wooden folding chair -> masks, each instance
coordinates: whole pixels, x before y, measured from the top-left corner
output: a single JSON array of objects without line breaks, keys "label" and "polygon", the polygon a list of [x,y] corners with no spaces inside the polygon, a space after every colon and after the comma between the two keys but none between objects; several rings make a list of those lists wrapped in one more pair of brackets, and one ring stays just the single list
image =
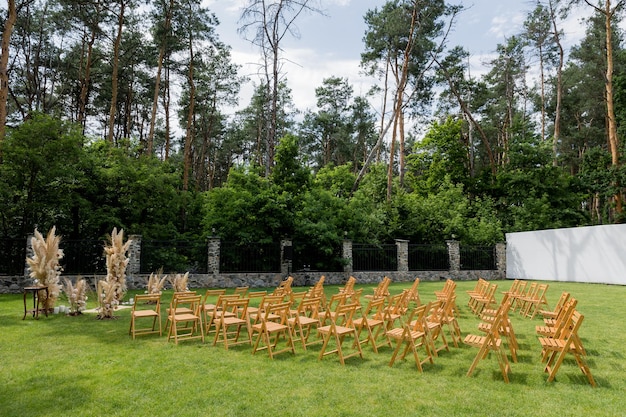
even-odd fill
[{"label": "wooden folding chair", "polygon": [[[444,320],[443,321],[444,313],[444,301],[434,301],[429,304],[430,309],[426,311],[426,327],[428,332],[428,336],[431,343],[431,346],[436,355],[443,350],[449,351],[449,346],[443,330]],[[437,347],[437,342],[439,342],[440,347]]]},{"label": "wooden folding chair", "polygon": [[[485,336],[470,334],[464,338],[464,343],[470,346],[477,347],[479,350],[466,375],[470,377],[480,361],[485,358],[491,352],[495,353],[505,382],[509,382],[510,365],[502,345],[502,340],[500,337],[501,322],[503,319],[503,315],[496,315],[493,320],[489,331]],[[505,304],[512,302],[508,297],[502,309],[510,310],[510,306]]]},{"label": "wooden folding chair", "polygon": [[[283,303],[285,296],[283,295],[268,294],[263,297],[259,305],[254,312],[254,309],[249,309],[249,313],[250,319],[252,324],[256,324],[260,322],[266,314],[266,312],[270,305],[275,304]],[[279,316],[271,316],[271,315],[267,317],[271,320],[277,320]]]},{"label": "wooden folding chair", "polygon": [[[161,317],[161,294],[139,294],[134,297],[134,303],[131,312],[131,318],[129,332],[133,339],[138,335],[152,334],[157,333],[161,336],[162,334]],[[137,319],[152,319],[152,323],[150,327],[137,327]],[[158,331],[157,328],[157,322],[158,324]]]},{"label": "wooden folding chair", "polygon": [[181,340],[201,339],[203,343],[205,339],[204,329],[202,321],[202,297],[199,295],[181,295],[180,297],[173,298],[168,319],[170,323],[168,338],[168,342],[173,338],[176,344]]},{"label": "wooden folding chair", "polygon": [[369,294],[365,296],[365,298],[370,299],[384,298],[390,295],[389,294],[388,288],[391,281],[390,277],[385,276],[374,289],[373,294]]},{"label": "wooden folding chair", "polygon": [[[252,333],[258,333],[252,352],[254,354],[258,351],[267,349],[270,357],[273,359],[275,355],[289,351],[295,355],[295,349],[293,337],[293,331],[288,319],[289,319],[290,301],[273,304],[269,304],[265,309],[260,321],[252,326]],[[282,337],[285,341],[285,346],[280,349],[276,350]]]},{"label": "wooden folding chair", "polygon": [[[410,349],[413,354],[417,367],[420,372],[424,372],[422,365],[428,362],[433,363],[433,354],[430,343],[428,339],[428,331],[426,325],[425,315],[429,306],[430,305],[426,304],[413,309],[407,321],[402,320],[402,326],[391,329],[386,332],[387,337],[396,341],[396,347],[392,355],[389,366],[392,367],[403,344],[406,346],[400,359],[405,358]],[[426,357],[424,360],[420,360],[417,349],[421,347],[425,349]]]},{"label": "wooden folding chair", "polygon": [[570,292],[562,292],[562,293],[553,310],[539,310],[538,314],[545,320],[556,319],[564,305],[569,300],[570,296]]},{"label": "wooden folding chair", "polygon": [[495,316],[501,316],[499,334],[505,337],[511,356],[511,361],[517,364],[517,352],[519,347],[509,315],[511,304],[509,295],[506,292],[501,303],[497,310],[496,309],[492,316],[484,313],[481,317],[482,322],[478,325],[478,329],[486,333],[490,333]]},{"label": "wooden folding chair", "polygon": [[245,297],[250,299],[250,303],[248,309],[248,314],[250,315],[254,314],[258,312],[259,306],[263,298],[267,295],[267,291],[263,290],[264,291],[253,291],[249,292],[247,297]]},{"label": "wooden folding chair", "polygon": [[[345,365],[345,359],[355,356],[359,356],[363,360],[363,355],[361,345],[358,340],[357,330],[354,325],[353,318],[359,306],[355,303],[341,305],[337,307],[336,314],[331,320],[330,325],[324,326],[318,328],[318,333],[321,334],[324,341],[320,352],[319,361],[325,356],[332,354],[337,354],[342,365]],[[354,340],[352,345],[355,350],[347,355],[344,354],[342,345],[346,337],[352,336]],[[335,341],[335,348],[331,350],[327,351],[328,346],[331,339]]]},{"label": "wooden folding chair", "polygon": [[[173,294],[172,299],[170,303],[170,306],[166,309],[167,317],[165,328],[165,331],[168,331],[170,324],[170,316],[172,313],[171,308],[172,310],[173,301],[180,297],[187,296],[192,296],[197,295],[195,291],[175,291]],[[193,314],[193,311],[184,305],[180,305],[177,309],[176,313],[188,313]]]},{"label": "wooden folding chair", "polygon": [[540,337],[539,340],[543,350],[549,352],[549,357],[546,365],[544,369],[549,375],[547,381],[549,382],[555,379],[557,373],[567,354],[573,355],[579,367],[588,380],[591,385],[595,387],[596,384],[584,357],[585,351],[582,345],[578,332],[583,322],[584,316],[575,310],[570,318],[564,332],[559,337]]},{"label": "wooden folding chair", "polygon": [[388,304],[384,309],[385,330],[388,330],[394,327],[396,322],[400,320],[407,311],[408,307],[408,290],[404,290],[402,293],[394,295],[389,297]]},{"label": "wooden folding chair", "polygon": [[414,281],[411,287],[408,292],[408,303],[415,302],[417,307],[421,305],[421,303],[418,287],[419,287],[420,279],[418,276]]},{"label": "wooden folding chair", "polygon": [[236,287],[233,293],[238,295],[243,298],[246,298],[249,288],[249,286],[239,286],[241,287]]},{"label": "wooden folding chair", "polygon": [[352,276],[351,275],[344,286],[339,288],[339,292],[342,293],[346,293],[344,294],[350,295],[352,294],[354,290],[354,286],[356,282],[356,278]]},{"label": "wooden folding chair", "polygon": [[[228,300],[235,300],[240,298],[238,294],[223,294],[218,296],[218,298],[214,304],[203,304],[203,321],[205,328],[205,335],[208,336],[215,331],[217,321],[219,320],[222,315],[233,316],[236,314],[229,311],[224,311],[224,303]],[[209,307],[213,307],[210,310]]]},{"label": "wooden folding chair", "polygon": [[294,316],[298,311],[299,306],[303,300],[307,297],[308,292],[307,291],[303,291],[295,292],[292,291],[289,295],[290,305],[290,316]]},{"label": "wooden folding chair", "polygon": [[[214,290],[208,289],[210,290],[206,290],[203,300],[203,314],[207,314],[205,312],[214,310],[217,299],[222,295],[226,295],[226,289],[212,289]],[[206,315],[204,317],[206,324]]]},{"label": "wooden folding chair", "polygon": [[549,284],[538,284],[535,292],[529,297],[523,300],[524,305],[521,314],[526,317],[534,318],[540,306],[544,306],[548,307],[548,303],[546,297],[546,293],[549,287]]},{"label": "wooden folding chair", "polygon": [[[361,345],[370,342],[375,353],[378,353],[378,348],[386,345],[391,346],[389,339],[385,335],[385,323],[384,316],[385,298],[371,298],[361,317],[353,319],[353,322],[357,330],[357,337]],[[381,335],[384,336],[384,340],[380,344],[378,340]],[[361,333],[365,330],[366,334],[364,339],[361,338]]]},{"label": "wooden folding chair", "polygon": [[448,299],[442,300],[440,307],[441,310],[438,315],[442,327],[444,326],[448,328],[448,331],[455,347],[458,347],[462,340],[461,335],[461,330],[456,315],[456,293],[451,293]]},{"label": "wooden folding chair", "polygon": [[528,284],[530,285],[526,285],[526,289],[524,293],[524,289],[520,284],[521,293],[514,297],[513,298],[514,304],[512,304],[511,311],[519,310],[520,314],[523,310],[525,305],[525,300],[533,296],[536,292],[539,284],[535,282],[532,282]]},{"label": "wooden folding chair", "polygon": [[495,293],[497,289],[498,285],[496,284],[489,284],[487,290],[483,295],[475,297],[474,301],[474,314],[479,315],[482,313],[483,309],[488,309],[492,304],[496,304]]},{"label": "wooden folding chair", "polygon": [[489,282],[482,278],[479,278],[474,288],[465,292],[469,295],[468,306],[474,313],[476,309],[475,306],[476,298],[484,295],[487,290],[489,286]]},{"label": "wooden folding chair", "polygon": [[296,314],[291,316],[288,320],[294,332],[294,342],[301,342],[304,350],[307,350],[307,346],[322,342],[322,339],[317,339],[309,342],[309,338],[312,330],[318,328],[320,324],[319,310],[321,305],[321,301],[319,297],[317,298],[307,298],[301,301],[298,307]]},{"label": "wooden folding chair", "polygon": [[[214,347],[218,342],[223,342],[226,350],[231,346],[239,345],[246,343],[252,345],[249,317],[247,311],[249,300],[248,298],[233,298],[224,300],[222,306],[222,313],[215,319],[215,336],[213,342]],[[246,329],[241,341],[240,338],[242,329]]]},{"label": "wooden folding chair", "polygon": [[321,304],[321,308],[324,309],[326,308],[326,298],[324,292],[324,288],[325,276],[321,276],[319,280],[308,290],[307,298],[320,298]]},{"label": "wooden folding chair", "polygon": [[328,302],[326,307],[321,317],[320,324],[324,325],[336,316],[338,307],[346,303],[347,295],[346,293],[341,293],[333,294]]},{"label": "wooden folding chair", "polygon": [[291,287],[294,279],[291,276],[281,282],[275,289],[272,294],[275,295],[289,296],[289,295],[292,291]]}]

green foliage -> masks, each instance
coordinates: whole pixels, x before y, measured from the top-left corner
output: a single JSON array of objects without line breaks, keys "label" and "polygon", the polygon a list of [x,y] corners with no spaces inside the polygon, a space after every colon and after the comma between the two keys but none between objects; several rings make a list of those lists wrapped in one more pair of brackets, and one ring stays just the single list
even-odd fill
[{"label": "green foliage", "polygon": [[81,151],[84,139],[79,130],[73,124],[42,114],[34,114],[29,120],[9,132],[5,140],[0,143],[3,160],[0,166],[0,187],[3,191],[0,203],[0,216],[3,234],[7,236],[24,236],[36,227],[47,230],[56,224],[61,231],[61,225],[71,226],[71,210],[82,200],[78,190],[88,181],[82,168]]}]

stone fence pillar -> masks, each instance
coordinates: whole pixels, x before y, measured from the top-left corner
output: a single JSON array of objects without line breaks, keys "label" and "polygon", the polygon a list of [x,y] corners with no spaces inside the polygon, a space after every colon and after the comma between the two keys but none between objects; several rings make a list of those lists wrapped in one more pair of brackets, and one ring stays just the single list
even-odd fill
[{"label": "stone fence pillar", "polygon": [[344,265],[344,272],[349,274],[353,272],[353,268],[352,247],[352,241],[350,240],[344,239],[343,243],[342,256],[342,257],[346,262]]},{"label": "stone fence pillar", "polygon": [[448,248],[448,254],[450,267],[449,271],[460,271],[460,263],[461,265],[460,256],[460,246],[459,241],[453,240],[445,240]]},{"label": "stone fence pillar", "polygon": [[221,239],[218,237],[209,237],[208,242],[207,274],[220,274],[220,261]]},{"label": "stone fence pillar", "polygon": [[501,278],[506,278],[506,243],[500,242],[495,245],[496,267],[497,271],[501,274]]},{"label": "stone fence pillar", "polygon": [[128,238],[131,242],[128,251],[129,262],[127,266],[126,273],[128,275],[136,275],[140,273],[141,269],[141,249],[142,235],[129,235]]},{"label": "stone fence pillar", "polygon": [[395,241],[397,248],[397,271],[404,272],[409,272],[408,257],[408,246],[409,242],[408,240],[396,239]]},{"label": "stone fence pillar", "polygon": [[291,239],[282,239],[280,245],[280,253],[281,275],[286,277],[291,274],[292,270],[293,250],[293,244]]}]

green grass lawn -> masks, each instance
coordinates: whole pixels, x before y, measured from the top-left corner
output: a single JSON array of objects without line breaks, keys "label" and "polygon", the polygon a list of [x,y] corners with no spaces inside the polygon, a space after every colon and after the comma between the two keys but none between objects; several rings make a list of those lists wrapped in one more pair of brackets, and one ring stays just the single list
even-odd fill
[{"label": "green grass lawn", "polygon": [[[142,336],[133,341],[128,335],[129,310],[119,310],[117,320],[97,320],[94,313],[75,317],[55,315],[34,320],[29,315],[24,321],[22,295],[0,295],[0,416],[282,416],[626,416],[626,308],[626,287],[591,284],[550,282],[547,296],[552,308],[562,291],[569,291],[578,301],[578,310],[586,316],[580,334],[588,354],[587,360],[598,385],[593,389],[571,358],[566,360],[553,383],[547,383],[540,357],[540,348],[534,328],[542,322],[538,317],[533,320],[510,313],[519,343],[518,363],[512,363],[511,384],[504,384],[495,356],[483,360],[470,378],[465,375],[478,350],[465,345],[440,354],[433,365],[425,364],[423,375],[418,372],[412,357],[388,367],[392,349],[384,347],[375,355],[370,346],[364,347],[364,359],[350,358],[343,368],[335,356],[317,360],[321,345],[312,346],[306,352],[296,344],[296,355],[283,354],[271,361],[264,351],[252,356],[251,347],[238,346],[228,350],[198,341],[181,342],[178,346],[157,335]],[[463,335],[477,332],[478,319],[469,310],[465,291],[473,288],[476,282],[458,282],[457,291],[461,317],[459,321]],[[419,288],[422,302],[434,300],[434,291],[441,290],[444,282],[422,282]],[[392,283],[389,290],[393,295],[408,287],[411,283]],[[509,288],[513,281],[500,281],[498,293]],[[327,295],[337,293],[337,287],[327,286]],[[374,287],[358,285],[368,295]],[[165,291],[164,301],[169,302],[171,291]]]}]

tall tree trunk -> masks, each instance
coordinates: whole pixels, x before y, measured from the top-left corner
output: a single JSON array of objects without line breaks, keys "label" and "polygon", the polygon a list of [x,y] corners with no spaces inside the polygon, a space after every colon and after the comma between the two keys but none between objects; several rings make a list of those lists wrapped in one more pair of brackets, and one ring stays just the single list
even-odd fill
[{"label": "tall tree trunk", "polygon": [[[96,38],[96,28],[95,26],[91,28],[89,40],[87,44],[87,53],[85,57],[81,56],[81,64],[82,76],[80,80],[80,85],[81,87],[78,106],[77,122],[81,125],[84,134],[86,127],[86,112],[90,82],[90,77],[93,59],[93,48]],[[84,64],[82,63],[84,58]]]},{"label": "tall tree trunk", "polygon": [[112,89],[111,92],[111,102],[109,114],[107,140],[111,143],[113,142],[116,108],[117,110],[118,80],[119,54],[122,37],[125,7],[126,5],[125,0],[120,0],[120,8],[118,16],[117,36],[114,43],[113,56],[111,84]]},{"label": "tall tree trunk", "polygon": [[185,141],[184,146],[184,151],[183,190],[188,191],[190,171],[192,162],[191,157],[191,150],[194,134],[193,124],[195,107],[195,92],[194,69],[194,52],[192,35],[190,34],[188,39],[189,45],[189,60],[188,75],[189,97],[189,105],[187,117]]},{"label": "tall tree trunk", "polygon": [[[6,123],[8,115],[7,105],[9,88],[8,79],[8,72],[9,50],[11,35],[17,19],[17,13],[16,0],[8,0],[8,11],[3,30],[1,42],[0,63],[0,144],[3,141],[6,133]],[[2,156],[0,152],[0,161]]]},{"label": "tall tree trunk", "polygon": [[162,68],[167,46],[167,38],[169,34],[171,26],[172,11],[174,6],[174,0],[170,0],[169,7],[166,16],[164,38],[159,48],[159,53],[157,65],[157,71],[155,81],[155,87],[152,106],[149,131],[147,141],[147,154],[152,156],[154,144],[154,136],[157,114],[161,76]]},{"label": "tall tree trunk", "polygon": [[550,0],[549,5],[554,37],[559,53],[559,60],[557,68],[556,95],[556,99],[554,125],[553,141],[552,145],[553,155],[553,166],[557,166],[558,162],[557,158],[558,152],[558,144],[560,139],[561,125],[561,114],[563,90],[563,83],[562,78],[564,62],[564,50],[560,38],[560,33],[557,27],[556,21],[557,17],[556,9],[554,7],[554,0]]}]

